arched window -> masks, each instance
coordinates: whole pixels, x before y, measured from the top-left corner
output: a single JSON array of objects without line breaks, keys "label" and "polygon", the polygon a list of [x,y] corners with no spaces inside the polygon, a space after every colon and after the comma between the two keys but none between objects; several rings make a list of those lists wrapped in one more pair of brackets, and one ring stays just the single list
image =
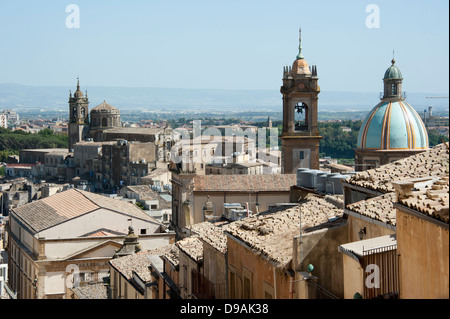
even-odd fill
[{"label": "arched window", "polygon": [[301,102],[300,102],[295,105],[295,130],[298,131],[307,131],[308,129],[308,107],[305,103]]},{"label": "arched window", "polygon": [[107,127],[107,118],[102,118],[102,125],[103,127]]}]

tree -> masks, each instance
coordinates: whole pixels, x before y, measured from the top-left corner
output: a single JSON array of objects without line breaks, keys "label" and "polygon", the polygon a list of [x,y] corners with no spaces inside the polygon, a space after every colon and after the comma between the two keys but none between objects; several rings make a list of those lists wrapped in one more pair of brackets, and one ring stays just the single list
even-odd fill
[{"label": "tree", "polygon": [[434,129],[430,129],[429,131],[428,129],[428,134],[429,146],[430,148],[442,143],[442,139],[444,142],[448,142],[449,141],[449,137],[440,133],[436,130]]}]

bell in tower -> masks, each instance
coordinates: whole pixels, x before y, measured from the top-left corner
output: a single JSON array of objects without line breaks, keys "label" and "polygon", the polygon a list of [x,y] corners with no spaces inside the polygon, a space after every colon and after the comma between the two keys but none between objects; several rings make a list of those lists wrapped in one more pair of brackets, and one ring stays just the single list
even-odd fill
[{"label": "bell in tower", "polygon": [[281,138],[282,150],[282,169],[284,174],[296,174],[298,168],[306,168],[319,169],[319,144],[321,137],[318,131],[318,96],[320,89],[318,84],[317,67],[314,65],[310,66],[304,57],[302,52],[301,31],[300,28],[299,47],[299,51],[292,65],[284,67],[283,74],[283,84],[280,90],[283,97],[283,126]]}]

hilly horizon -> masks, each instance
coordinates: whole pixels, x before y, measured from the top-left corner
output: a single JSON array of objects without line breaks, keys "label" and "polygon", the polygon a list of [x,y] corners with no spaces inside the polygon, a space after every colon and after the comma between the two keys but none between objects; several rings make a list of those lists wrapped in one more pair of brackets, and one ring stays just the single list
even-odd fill
[{"label": "hilly horizon", "polygon": [[[80,86],[83,93],[87,90],[90,107],[96,106],[104,101],[122,110],[160,112],[186,111],[197,112],[210,111],[217,107],[217,112],[243,111],[276,112],[281,111],[282,99],[279,89],[269,90],[190,89],[182,88],[132,87],[120,87]],[[44,109],[49,111],[66,112],[70,89],[73,94],[75,87],[57,86],[34,86],[11,83],[2,83],[0,87],[0,109]],[[379,102],[379,92],[348,92],[322,91],[319,95],[319,107],[321,111],[336,112],[368,111]],[[406,101],[419,112],[420,112],[432,105],[433,111],[448,112],[448,97],[448,93],[439,94],[427,93],[407,93]]]}]

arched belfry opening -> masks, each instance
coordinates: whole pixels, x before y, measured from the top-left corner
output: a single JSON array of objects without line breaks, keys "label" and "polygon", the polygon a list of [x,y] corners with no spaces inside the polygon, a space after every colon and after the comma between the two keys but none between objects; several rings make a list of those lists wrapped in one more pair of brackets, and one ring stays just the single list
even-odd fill
[{"label": "arched belfry opening", "polygon": [[308,108],[307,104],[303,102],[300,102],[295,105],[295,131],[307,131],[308,129]]}]

